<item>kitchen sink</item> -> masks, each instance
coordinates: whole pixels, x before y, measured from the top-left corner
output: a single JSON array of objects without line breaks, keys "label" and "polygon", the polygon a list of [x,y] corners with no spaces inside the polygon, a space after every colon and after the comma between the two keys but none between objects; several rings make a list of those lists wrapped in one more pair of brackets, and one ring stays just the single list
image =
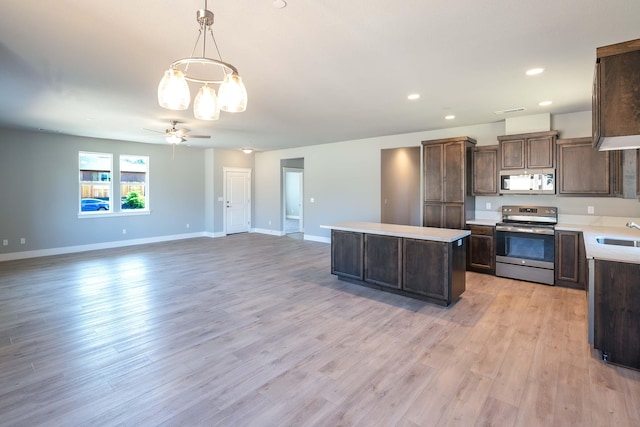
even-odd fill
[{"label": "kitchen sink", "polygon": [[599,237],[595,240],[600,244],[611,245],[631,247],[640,247],[640,240],[631,240],[619,239],[611,238]]}]

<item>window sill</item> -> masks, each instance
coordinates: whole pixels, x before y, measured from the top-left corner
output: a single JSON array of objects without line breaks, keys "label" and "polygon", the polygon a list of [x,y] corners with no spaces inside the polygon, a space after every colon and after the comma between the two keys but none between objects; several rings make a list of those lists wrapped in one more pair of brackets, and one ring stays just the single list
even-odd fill
[{"label": "window sill", "polygon": [[150,210],[144,210],[140,211],[133,211],[129,212],[121,211],[116,212],[96,213],[79,213],[78,216],[79,219],[98,218],[112,217],[131,216],[139,216],[148,215],[152,214]]}]

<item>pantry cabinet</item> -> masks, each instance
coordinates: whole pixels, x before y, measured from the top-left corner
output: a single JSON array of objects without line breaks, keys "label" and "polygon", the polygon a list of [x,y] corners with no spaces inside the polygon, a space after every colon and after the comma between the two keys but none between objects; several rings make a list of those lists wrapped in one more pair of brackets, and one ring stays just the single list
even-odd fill
[{"label": "pantry cabinet", "polygon": [[471,193],[472,150],[476,143],[474,139],[467,137],[458,137],[438,140],[423,141],[423,181],[424,195],[423,226],[432,227],[462,229],[466,227],[466,221],[474,218],[475,206],[475,199]]}]

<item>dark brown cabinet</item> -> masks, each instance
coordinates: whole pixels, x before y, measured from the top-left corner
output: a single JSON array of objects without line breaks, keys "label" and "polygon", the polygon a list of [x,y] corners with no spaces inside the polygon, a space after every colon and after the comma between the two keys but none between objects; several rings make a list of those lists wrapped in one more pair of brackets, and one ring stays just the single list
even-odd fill
[{"label": "dark brown cabinet", "polygon": [[558,159],[557,182],[557,195],[596,196],[610,196],[622,194],[622,157],[620,151],[597,151],[593,149],[591,136],[585,138],[565,139],[557,141]]},{"label": "dark brown cabinet", "polygon": [[423,296],[433,302],[443,305],[448,305],[459,297],[465,291],[465,262],[466,258],[464,240],[458,240],[453,243],[403,238],[403,262],[402,266],[404,278],[403,290]]},{"label": "dark brown cabinet", "polygon": [[472,191],[473,195],[499,195],[498,159],[499,145],[487,146],[477,147],[472,154]]},{"label": "dark brown cabinet", "polygon": [[583,237],[581,232],[563,231],[555,231],[555,285],[585,290],[587,281],[587,272],[586,257]]},{"label": "dark brown cabinet", "polygon": [[519,169],[555,168],[555,156],[557,131],[549,131],[547,132],[540,132],[523,134],[499,136],[498,138],[500,149],[500,170]]},{"label": "dark brown cabinet", "polygon": [[468,245],[467,270],[485,273],[495,273],[495,226],[470,225],[471,234],[469,237]]},{"label": "dark brown cabinet", "polygon": [[640,370],[640,264],[636,264],[599,260],[595,260],[594,285],[594,347],[602,352],[603,360]]},{"label": "dark brown cabinet", "polygon": [[459,137],[429,141],[423,141],[424,193],[423,226],[432,227],[464,229],[467,220],[473,218],[475,207],[475,199],[471,194],[471,172],[472,150],[476,141],[468,137]]},{"label": "dark brown cabinet", "polygon": [[592,106],[593,145],[597,150],[606,146],[621,147],[618,143],[627,144],[620,137],[638,136],[636,143],[640,141],[640,39],[630,41],[602,47],[596,50],[596,65],[594,74]]},{"label": "dark brown cabinet", "polygon": [[362,280],[363,278],[364,268],[363,263],[364,237],[363,233],[359,233],[339,230],[332,230],[331,237],[332,241],[331,250],[331,273],[342,276]]},{"label": "dark brown cabinet", "polygon": [[346,281],[447,306],[457,299],[465,291],[466,238],[462,237],[452,242],[433,241],[416,238],[390,236],[385,234],[337,230],[333,229],[331,235],[331,273]]},{"label": "dark brown cabinet", "polygon": [[371,234],[365,234],[364,241],[365,254],[364,261],[364,280],[368,282],[383,286],[388,286],[393,288],[400,289],[402,284],[402,273],[401,269],[402,261],[402,239],[397,237]]},{"label": "dark brown cabinet", "polygon": [[636,150],[636,193],[639,198],[640,196],[640,149]]}]

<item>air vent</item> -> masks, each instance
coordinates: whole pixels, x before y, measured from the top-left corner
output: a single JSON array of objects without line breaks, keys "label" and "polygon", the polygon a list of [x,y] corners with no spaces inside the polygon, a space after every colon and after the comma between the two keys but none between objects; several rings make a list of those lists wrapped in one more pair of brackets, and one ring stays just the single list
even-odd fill
[{"label": "air vent", "polygon": [[506,110],[495,111],[495,114],[500,115],[518,112],[524,111],[527,109],[523,107],[516,107],[518,108],[504,109]]}]

